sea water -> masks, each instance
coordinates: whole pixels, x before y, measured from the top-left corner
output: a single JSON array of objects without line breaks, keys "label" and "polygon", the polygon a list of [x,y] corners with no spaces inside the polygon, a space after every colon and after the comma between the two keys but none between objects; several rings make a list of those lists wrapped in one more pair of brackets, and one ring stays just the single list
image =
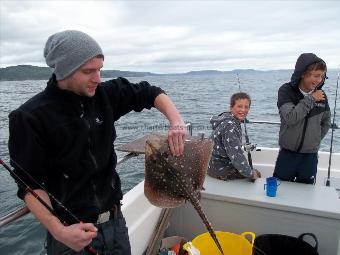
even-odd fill
[{"label": "sea water", "polygon": [[[251,110],[248,116],[249,121],[269,121],[276,122],[280,121],[276,105],[278,88],[284,83],[289,81],[292,71],[288,70],[259,72],[255,71],[235,73],[226,73],[218,75],[169,75],[127,78],[132,82],[147,81],[151,84],[163,88],[172,99],[181,113],[185,121],[192,123],[194,135],[202,131],[207,137],[211,131],[209,120],[211,116],[228,110],[230,96],[240,90],[247,92],[252,98]],[[44,241],[45,231],[30,213],[20,219],[0,229],[0,253],[6,255],[17,255],[22,254],[29,255],[44,254]],[[8,163],[9,159],[7,144],[8,138],[8,113],[15,109],[35,94],[43,90],[46,85],[46,81],[28,81],[0,81],[0,158]],[[116,147],[151,132],[167,133],[168,123],[162,114],[154,109],[138,113],[132,112],[116,121],[117,136]],[[0,167],[0,218],[23,204],[16,196],[16,184],[5,169]],[[138,156],[118,165],[117,170],[121,177],[124,194],[142,180],[144,176],[144,156]],[[258,146],[278,147],[278,139],[279,125],[249,124],[247,128],[250,141]],[[329,71],[327,80],[324,89],[327,94],[332,114],[334,105],[337,71]],[[333,152],[340,152],[340,129],[334,131]],[[320,150],[329,151],[331,130],[322,142]],[[340,103],[338,101],[336,121],[340,126]],[[123,157],[125,153],[117,152],[119,158]]]}]

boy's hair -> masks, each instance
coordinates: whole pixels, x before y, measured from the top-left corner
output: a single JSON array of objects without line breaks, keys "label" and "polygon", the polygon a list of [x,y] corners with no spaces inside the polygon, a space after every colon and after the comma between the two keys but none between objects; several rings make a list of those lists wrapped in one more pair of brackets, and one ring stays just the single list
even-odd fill
[{"label": "boy's hair", "polygon": [[230,103],[230,107],[233,107],[236,103],[237,100],[242,99],[247,99],[249,102],[249,107],[251,104],[251,99],[249,95],[247,93],[243,92],[239,92],[237,93],[236,93],[231,96]]},{"label": "boy's hair", "polygon": [[309,73],[311,71],[315,71],[320,70],[325,72],[327,71],[327,67],[325,62],[321,60],[322,61],[319,61],[308,66],[303,74]]}]

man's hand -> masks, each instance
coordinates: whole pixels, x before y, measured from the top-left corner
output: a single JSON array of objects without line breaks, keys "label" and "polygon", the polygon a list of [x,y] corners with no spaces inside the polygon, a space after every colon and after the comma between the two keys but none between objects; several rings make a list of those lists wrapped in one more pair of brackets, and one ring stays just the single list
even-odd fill
[{"label": "man's hand", "polygon": [[168,132],[168,139],[170,150],[173,156],[179,156],[183,154],[184,150],[184,146],[185,138],[187,131],[186,126],[181,116],[176,107],[169,97],[165,94],[161,94],[156,97],[154,104],[156,108],[166,116],[170,123],[170,128]]},{"label": "man's hand", "polygon": [[70,248],[78,252],[85,248],[87,246],[91,243],[93,238],[97,237],[97,228],[91,223],[77,223],[79,224],[75,224],[68,226],[63,226],[59,229],[51,233],[54,237],[55,239],[64,244]]},{"label": "man's hand", "polygon": [[184,151],[184,147],[185,139],[187,133],[187,129],[185,123],[182,121],[178,123],[170,126],[170,128],[168,132],[168,138],[170,150],[173,156],[178,156],[182,155]]},{"label": "man's hand", "polygon": [[314,99],[316,102],[323,101],[325,100],[325,95],[323,91],[321,90],[316,90],[316,91],[311,94],[311,95]]}]

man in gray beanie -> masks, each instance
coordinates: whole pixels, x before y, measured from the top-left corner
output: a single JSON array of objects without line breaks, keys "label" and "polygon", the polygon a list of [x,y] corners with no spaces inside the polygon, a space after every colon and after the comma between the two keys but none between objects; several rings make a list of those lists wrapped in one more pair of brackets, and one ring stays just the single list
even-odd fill
[{"label": "man in gray beanie", "polygon": [[[186,133],[185,125],[176,107],[163,90],[144,81],[134,85],[124,78],[101,82],[100,71],[103,65],[104,55],[98,43],[91,37],[83,32],[70,30],[54,34],[48,38],[44,51],[47,65],[55,69],[47,84],[47,88],[9,114],[9,149],[12,165],[16,174],[20,176],[31,188],[53,208],[56,217],[49,211],[22,185],[18,184],[18,196],[25,201],[29,209],[47,229],[47,254],[104,254],[127,255],[131,253],[127,228],[121,210],[122,191],[119,177],[115,169],[117,161],[114,145],[116,137],[114,122],[132,110],[137,112],[155,107],[166,116],[170,123],[168,134],[169,146],[173,155],[178,156],[183,153]],[[62,206],[47,194],[47,191],[62,202]],[[24,173],[23,169],[33,177],[34,181]],[[83,223],[78,222],[73,215],[82,220]]]},{"label": "man in gray beanie", "polygon": [[101,47],[99,45],[94,39],[85,33],[79,31],[71,30],[60,32],[49,37],[46,43],[44,51],[44,55],[46,62],[49,67],[54,68],[54,73],[56,76],[57,81],[64,79],[89,60],[97,56],[104,58]]}]

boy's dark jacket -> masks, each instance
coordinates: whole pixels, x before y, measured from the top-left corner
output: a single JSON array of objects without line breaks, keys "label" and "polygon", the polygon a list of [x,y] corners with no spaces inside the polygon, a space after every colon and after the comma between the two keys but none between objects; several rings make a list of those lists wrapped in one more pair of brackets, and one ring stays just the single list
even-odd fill
[{"label": "boy's dark jacket", "polygon": [[[75,215],[84,222],[93,222],[98,214],[113,208],[113,204],[118,204],[122,198],[120,179],[115,169],[117,160],[116,154],[114,150],[114,141],[116,137],[114,122],[130,111],[139,111],[153,107],[155,98],[163,91],[159,88],[150,85],[146,82],[133,84],[123,78],[116,79],[101,83],[97,88],[96,94],[92,97],[83,97],[58,88],[54,74],[44,91],[35,96],[9,115],[9,148],[12,165],[17,173],[34,189],[41,188],[19,169],[24,169]],[[52,200],[53,207],[59,216],[69,224],[76,222]],[[22,199],[26,193],[25,189],[19,185],[18,196]]]},{"label": "boy's dark jacket", "polygon": [[[279,140],[280,147],[292,151],[304,153],[316,153],[319,149],[321,141],[327,133],[330,127],[330,109],[328,103],[327,96],[325,101],[320,102],[316,102],[311,95],[304,96],[300,91],[298,86],[302,75],[309,65],[323,60],[319,58],[314,54],[310,53],[303,53],[298,59],[296,63],[294,72],[289,83],[286,83],[281,86],[278,92],[278,100],[277,105],[279,110],[281,121]],[[325,79],[323,80],[317,89],[321,89],[323,87]]]}]

